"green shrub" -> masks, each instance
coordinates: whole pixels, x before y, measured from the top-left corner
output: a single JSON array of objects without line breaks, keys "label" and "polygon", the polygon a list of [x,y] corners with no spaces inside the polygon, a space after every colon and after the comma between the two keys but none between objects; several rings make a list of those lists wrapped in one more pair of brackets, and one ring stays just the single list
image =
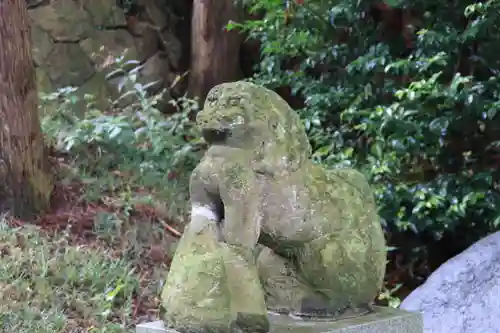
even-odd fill
[{"label": "green shrub", "polygon": [[[469,1],[437,2],[431,0],[386,2],[401,8],[413,7],[422,21],[414,36],[416,45],[405,55],[401,37],[379,41],[380,32],[367,11],[372,2],[363,1],[306,0],[300,5],[291,0],[293,18],[285,25],[285,8],[282,1],[249,0],[243,1],[250,12],[262,14],[261,19],[231,24],[229,28],[239,28],[261,42],[261,57],[254,80],[271,88],[289,86],[294,94],[304,97],[304,107],[299,111],[305,123],[314,151],[314,160],[334,166],[354,166],[363,170],[372,181],[385,225],[391,231],[407,231],[439,239],[445,234],[463,231],[458,237],[466,237],[463,247],[500,225],[500,207],[498,161],[495,149],[500,139],[498,110],[500,104],[499,59],[496,46],[500,38],[499,30],[498,1],[478,2],[472,6]],[[474,76],[460,72],[459,63],[465,61],[475,68]],[[473,51],[472,56],[464,58],[465,51]],[[412,79],[408,84],[403,81],[403,75]],[[349,37],[340,42],[347,31]],[[289,66],[291,58],[297,65]]]}]

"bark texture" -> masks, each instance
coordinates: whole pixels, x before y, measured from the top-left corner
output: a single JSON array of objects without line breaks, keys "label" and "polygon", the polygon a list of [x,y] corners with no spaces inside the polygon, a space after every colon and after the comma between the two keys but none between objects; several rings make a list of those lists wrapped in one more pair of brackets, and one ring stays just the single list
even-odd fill
[{"label": "bark texture", "polygon": [[37,96],[34,65],[32,59],[30,40],[30,28],[26,4],[26,0],[2,0],[0,4],[0,174],[0,212],[7,212],[19,218],[29,218],[43,211],[48,207],[53,186],[48,161],[47,150],[44,145],[37,108]]},{"label": "bark texture", "polygon": [[238,21],[242,13],[241,9],[234,5],[234,0],[194,0],[192,16],[191,47],[191,61],[189,81],[189,94],[193,97],[197,97],[203,102],[209,90],[214,86],[220,83],[234,81],[241,78],[240,57],[240,47],[244,38],[236,31],[226,31],[225,27],[230,20]]}]

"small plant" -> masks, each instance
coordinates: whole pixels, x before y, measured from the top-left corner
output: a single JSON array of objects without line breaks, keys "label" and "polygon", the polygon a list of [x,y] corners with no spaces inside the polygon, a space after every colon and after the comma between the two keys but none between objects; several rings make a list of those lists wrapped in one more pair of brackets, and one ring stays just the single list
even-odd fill
[{"label": "small plant", "polygon": [[94,232],[99,238],[104,240],[111,244],[113,244],[116,238],[120,236],[122,232],[122,228],[123,222],[120,218],[116,213],[98,212],[94,219]]},{"label": "small plant", "polygon": [[389,289],[385,286],[382,291],[378,296],[378,300],[381,301],[385,301],[389,307],[395,308],[399,307],[401,303],[401,299],[398,297],[393,295],[402,287],[402,284],[398,284],[393,287]]},{"label": "small plant", "polygon": [[[199,135],[189,116],[198,109],[197,102],[184,97],[168,101],[178,112],[167,116],[160,111],[159,106],[165,95],[166,89],[154,94],[148,92],[157,82],[145,84],[141,83],[139,73],[143,66],[134,61],[124,61],[122,57],[115,60],[114,64],[117,68],[108,74],[108,78],[119,81],[117,89],[120,96],[111,102],[112,107],[108,110],[101,110],[95,107],[95,96],[84,95],[82,100],[76,87],[67,87],[50,94],[41,94],[41,106],[57,104],[56,108],[43,110],[42,128],[46,135],[49,143],[58,151],[66,154],[79,177],[88,185],[87,193],[93,201],[106,193],[118,193],[123,205],[131,204],[137,198],[134,193],[141,189],[147,188],[156,193],[164,200],[168,201],[174,215],[182,214],[187,197],[187,178],[199,159],[203,146]],[[75,104],[86,102],[87,110],[83,116],[76,115]]]}]

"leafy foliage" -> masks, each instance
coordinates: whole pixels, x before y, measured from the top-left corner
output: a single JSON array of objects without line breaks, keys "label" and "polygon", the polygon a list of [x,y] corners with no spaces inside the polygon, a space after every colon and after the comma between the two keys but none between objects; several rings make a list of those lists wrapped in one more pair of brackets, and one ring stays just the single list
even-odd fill
[{"label": "leafy foliage", "polygon": [[291,1],[291,8],[287,9],[280,0],[249,0],[244,2],[248,10],[260,18],[240,23],[232,23],[230,28],[239,28],[261,42],[261,57],[254,80],[271,88],[289,86],[294,95],[303,96],[303,108],[299,109],[314,148],[316,160],[334,166],[355,166],[364,170],[374,184],[381,214],[388,229],[392,231],[408,231],[438,239],[445,235],[461,231],[461,235],[468,237],[461,246],[467,245],[486,233],[497,228],[500,223],[500,206],[498,160],[500,82],[498,78],[499,62],[495,45],[500,40],[498,11],[500,2],[492,0],[471,4],[467,1],[442,2],[428,1],[388,1],[383,5],[367,1],[319,0]]},{"label": "leafy foliage", "polygon": [[[187,197],[187,183],[190,172],[197,162],[202,146],[197,132],[189,118],[192,112],[197,110],[196,102],[185,97],[170,101],[177,111],[168,117],[161,112],[159,107],[166,90],[152,95],[148,90],[156,83],[141,84],[137,74],[142,67],[133,61],[124,62],[122,57],[114,60],[116,69],[107,76],[121,79],[118,87],[119,97],[111,103],[111,110],[101,110],[96,107],[95,98],[91,95],[85,95],[82,102],[78,89],[74,87],[67,87],[50,94],[42,94],[40,107],[45,108],[41,127],[46,134],[51,145],[58,151],[64,153],[71,158],[70,165],[77,169],[78,177],[82,177],[88,186],[88,193],[92,199],[97,199],[104,193],[121,193],[123,200],[131,202],[133,189],[149,188],[169,203],[169,208],[173,210],[172,214],[183,214]],[[86,103],[86,113],[82,116],[78,116],[74,106],[81,102]]]}]

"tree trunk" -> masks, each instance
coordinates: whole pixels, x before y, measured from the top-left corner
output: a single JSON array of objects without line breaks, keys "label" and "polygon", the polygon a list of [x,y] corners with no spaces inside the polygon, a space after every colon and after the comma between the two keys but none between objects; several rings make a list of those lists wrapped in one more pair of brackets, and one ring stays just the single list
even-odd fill
[{"label": "tree trunk", "polygon": [[32,58],[30,40],[30,30],[27,9],[25,0],[2,0],[0,4],[0,174],[0,213],[8,212],[12,215],[21,218],[30,218],[48,208],[52,189],[52,179],[49,168],[47,151],[44,145],[37,108],[37,94],[35,82],[35,74]]},{"label": "tree trunk", "polygon": [[206,95],[211,88],[219,83],[234,81],[241,78],[240,61],[240,46],[242,42],[242,36],[236,31],[226,31],[225,27],[230,20],[238,21],[242,11],[234,4],[234,0],[194,0],[192,18],[191,47],[191,61],[188,92],[191,97],[198,97],[202,103]]}]

